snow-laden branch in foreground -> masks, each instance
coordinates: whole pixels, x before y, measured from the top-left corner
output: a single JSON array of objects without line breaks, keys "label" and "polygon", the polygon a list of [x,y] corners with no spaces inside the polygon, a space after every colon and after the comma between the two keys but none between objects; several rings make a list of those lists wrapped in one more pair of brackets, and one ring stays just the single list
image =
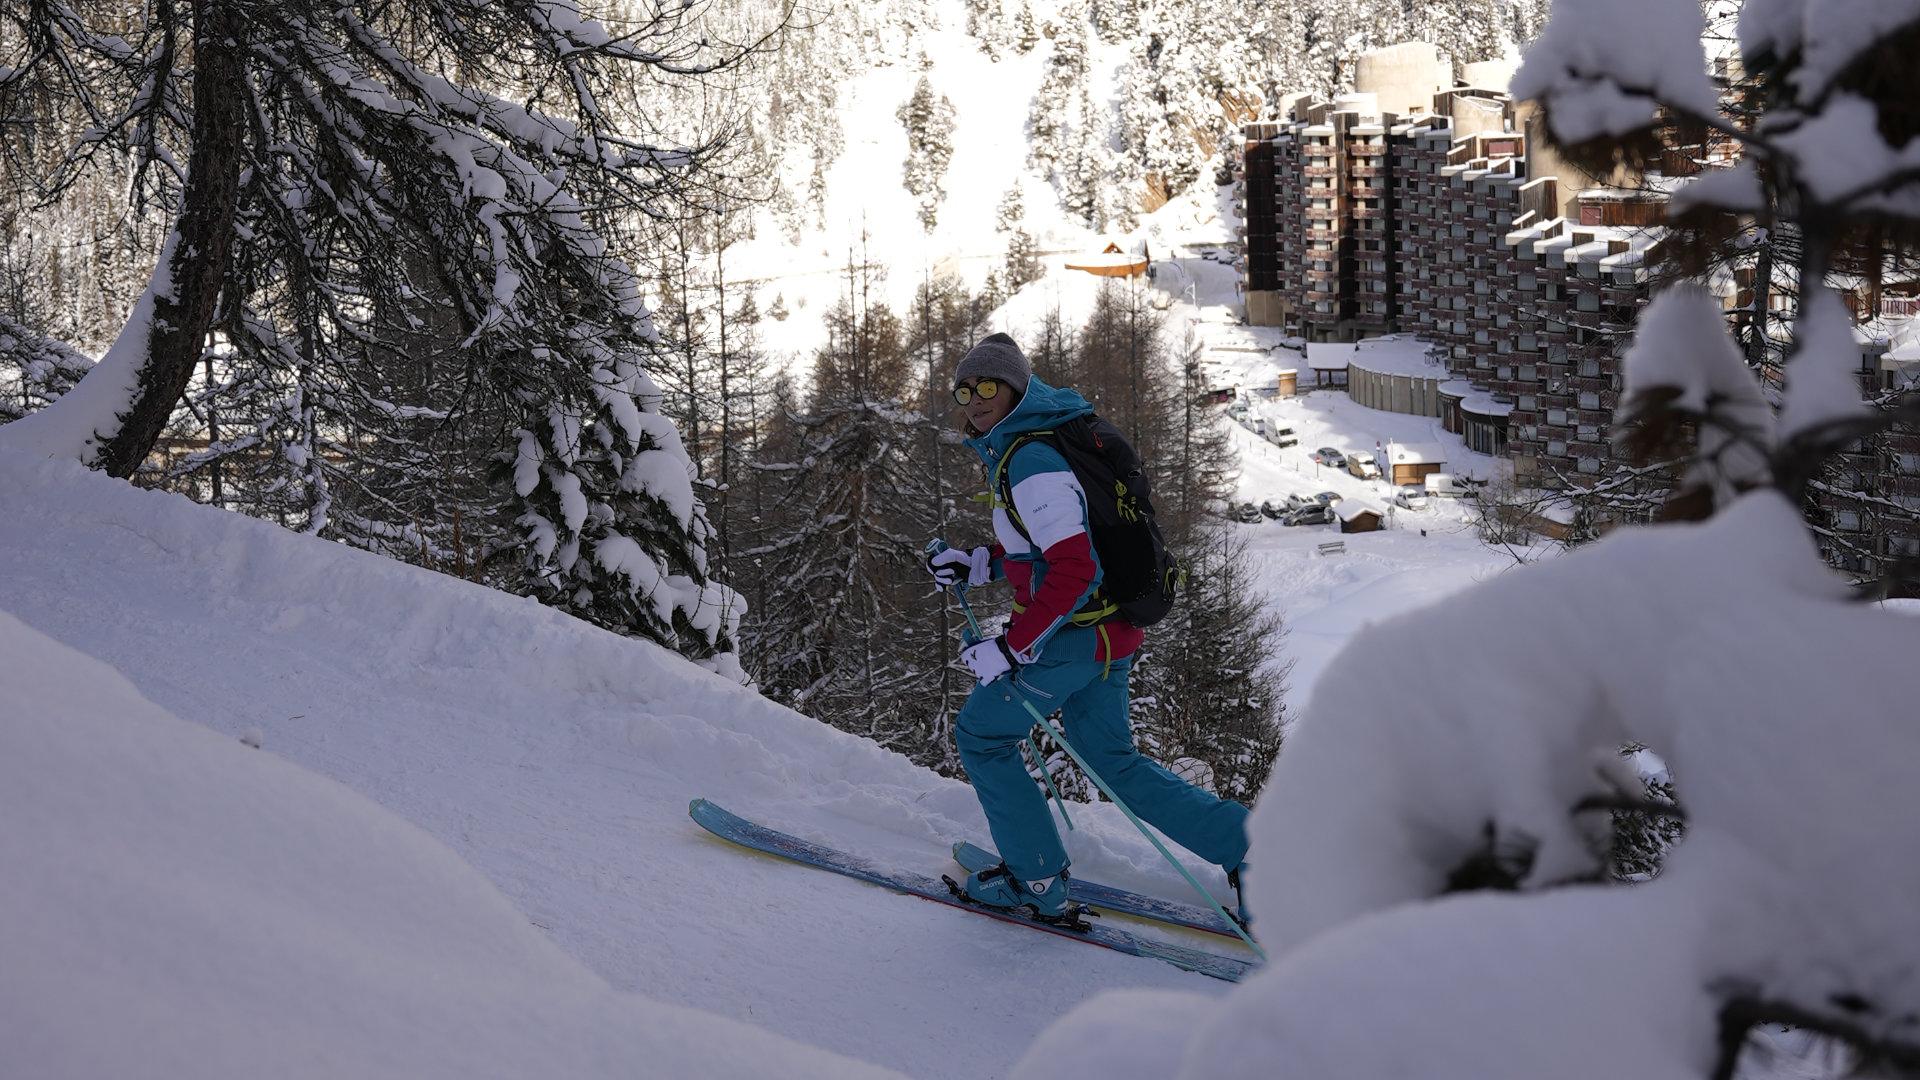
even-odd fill
[{"label": "snow-laden branch in foreground", "polygon": [[[1624,1075],[1699,1080],[1717,1059],[1719,1015],[1736,1001],[1790,1001],[1811,1015],[1869,1030],[1888,1043],[1920,1042],[1920,858],[1920,788],[1909,777],[1920,754],[1909,686],[1895,677],[1920,653],[1920,620],[1855,603],[1818,557],[1793,506],[1771,491],[1748,495],[1707,523],[1622,532],[1563,559],[1516,570],[1435,608],[1367,630],[1329,667],[1308,715],[1338,720],[1297,726],[1250,823],[1254,922],[1274,961],[1220,1004],[1174,994],[1100,998],[1063,1021],[1031,1050],[1017,1076],[1058,1077],[1058,1063],[1096,1051],[1108,1077],[1299,1075],[1331,1080],[1400,1076],[1610,1079]],[[1596,869],[1595,838],[1571,810],[1588,798],[1617,796],[1605,765],[1629,742],[1645,742],[1667,761],[1687,809],[1688,833],[1656,880],[1636,886],[1560,885]],[[1515,893],[1442,895],[1456,869],[1484,853],[1489,831],[1525,849]],[[1393,657],[1394,678],[1378,678],[1380,657]],[[1184,1018],[1176,1036],[1161,1017]]]}]

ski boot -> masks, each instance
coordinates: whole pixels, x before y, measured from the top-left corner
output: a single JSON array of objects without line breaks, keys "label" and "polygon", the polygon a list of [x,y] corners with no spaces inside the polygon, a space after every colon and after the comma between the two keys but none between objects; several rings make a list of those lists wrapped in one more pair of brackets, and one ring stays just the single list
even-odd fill
[{"label": "ski boot", "polygon": [[1064,870],[1052,877],[1029,882],[1017,878],[1003,862],[997,866],[970,874],[963,885],[948,878],[944,879],[951,891],[959,898],[978,905],[1006,910],[1040,921],[1080,929],[1091,927],[1081,917],[1081,910],[1068,899],[1068,872]]}]

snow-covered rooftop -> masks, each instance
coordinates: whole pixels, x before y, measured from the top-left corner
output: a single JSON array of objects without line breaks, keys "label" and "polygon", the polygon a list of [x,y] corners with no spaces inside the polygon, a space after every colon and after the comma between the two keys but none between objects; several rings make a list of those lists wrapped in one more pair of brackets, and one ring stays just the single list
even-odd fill
[{"label": "snow-covered rooftop", "polygon": [[1412,335],[1388,335],[1363,340],[1347,347],[1349,365],[1375,374],[1437,380],[1445,380],[1448,376],[1447,367],[1432,355],[1433,345]]},{"label": "snow-covered rooftop", "polygon": [[1379,517],[1385,517],[1385,508],[1363,496],[1343,499],[1333,504],[1333,511],[1342,522],[1350,522],[1365,514],[1370,514]]},{"label": "snow-covered rooftop", "polygon": [[1461,403],[1462,410],[1480,415],[1494,417],[1509,416],[1514,410],[1514,404],[1497,401],[1490,393],[1475,391],[1464,397]]},{"label": "snow-covered rooftop", "polygon": [[1447,459],[1447,450],[1438,443],[1396,443],[1390,449],[1389,454],[1391,463],[1396,465],[1409,464],[1444,464]]},{"label": "snow-covered rooftop", "polygon": [[1312,342],[1307,345],[1307,360],[1310,368],[1317,371],[1345,371],[1356,352],[1352,344],[1342,343]]}]

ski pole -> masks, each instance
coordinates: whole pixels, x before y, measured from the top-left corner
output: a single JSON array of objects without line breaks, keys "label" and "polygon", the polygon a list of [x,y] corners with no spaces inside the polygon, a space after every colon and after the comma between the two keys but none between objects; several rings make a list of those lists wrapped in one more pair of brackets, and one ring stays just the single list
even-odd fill
[{"label": "ski pole", "polygon": [[1066,740],[1062,732],[1043,716],[1037,708],[1020,693],[1009,675],[1003,675],[1009,693],[1016,697],[1040,726],[1044,728],[1080,767],[1102,793],[1108,797],[1154,846],[1159,852],[1208,903],[1211,908],[1263,961],[1267,960],[1266,953],[1236,920],[1230,917],[1214,898],[1118,796]]},{"label": "ski pole", "polygon": [[[1041,752],[1037,743],[1029,732],[1026,740],[1050,796],[1058,808],[1061,817],[1069,832],[1076,831],[1063,798],[1052,780],[1045,756]],[[967,585],[957,580],[951,588],[967,620],[973,642],[982,641],[984,636],[965,594]],[[929,557],[948,547],[942,539],[935,538],[929,541],[926,549]]]}]

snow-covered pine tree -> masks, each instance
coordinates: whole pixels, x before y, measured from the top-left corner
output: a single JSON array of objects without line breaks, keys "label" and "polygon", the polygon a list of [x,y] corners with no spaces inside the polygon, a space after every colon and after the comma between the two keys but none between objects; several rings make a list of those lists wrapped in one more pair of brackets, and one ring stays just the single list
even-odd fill
[{"label": "snow-covered pine tree", "polygon": [[[986,540],[982,520],[962,508],[973,506],[968,497],[981,486],[979,460],[964,444],[954,421],[956,409],[951,396],[952,376],[965,352],[984,334],[983,318],[992,301],[968,296],[963,283],[949,275],[924,279],[906,319],[909,355],[915,362],[920,411],[927,421],[921,426],[916,458],[921,471],[919,521],[927,536],[943,538],[960,547]],[[928,727],[920,736],[920,760],[946,775],[963,774],[952,739],[952,721],[973,683],[951,663],[958,649],[958,630],[965,622],[948,592],[941,591],[922,617],[933,619],[936,633],[929,638],[925,663],[929,691],[938,690],[927,702]],[[990,592],[969,597],[978,618],[992,619],[1004,605]]]},{"label": "snow-covered pine tree", "polygon": [[991,59],[998,60],[1006,44],[1006,17],[1001,0],[966,0],[966,33],[978,43],[981,51]]},{"label": "snow-covered pine tree", "polygon": [[[62,161],[85,164],[92,146],[113,146],[131,154],[143,202],[171,220],[148,286],[114,344],[77,387],[46,409],[0,429],[0,442],[132,476],[142,465],[204,359],[203,344],[216,321],[226,332],[230,370],[215,356],[214,381],[257,388],[261,431],[281,433],[270,451],[306,477],[307,527],[329,521],[333,456],[399,448],[379,466],[419,475],[402,452],[416,423],[441,407],[378,397],[382,386],[363,377],[389,329],[412,330],[443,314],[455,334],[435,356],[435,382],[459,387],[456,412],[434,418],[511,454],[515,432],[530,433],[547,474],[581,462],[580,496],[611,513],[591,523],[565,512],[519,536],[549,584],[573,568],[545,562],[556,552],[591,561],[598,533],[656,545],[645,554],[693,585],[670,584],[630,629],[702,652],[723,649],[725,635],[703,594],[703,530],[696,511],[627,514],[628,499],[679,508],[671,469],[613,470],[608,455],[656,461],[679,450],[638,427],[602,422],[652,408],[616,404],[620,395],[640,395],[637,364],[651,332],[629,262],[610,246],[610,212],[669,217],[712,148],[707,140],[658,137],[615,118],[647,115],[637,96],[656,81],[696,80],[750,53],[701,36],[696,11],[655,11],[613,33],[564,2],[516,0],[477,11],[438,0],[328,10],[201,0],[154,8],[131,26],[53,6],[32,7],[10,47],[32,45],[0,68],[0,108],[29,115],[48,89],[94,102],[100,110],[87,126],[56,132],[78,151]],[[540,486],[497,493],[488,519],[467,524],[511,541],[516,524],[549,519],[514,498],[539,499]],[[406,522],[368,517],[369,525],[398,530]],[[79,173],[67,169],[48,180],[54,190]],[[601,431],[594,445],[577,445],[580,431]]]},{"label": "snow-covered pine tree", "polygon": [[1021,343],[1036,373],[1044,380],[1054,385],[1081,388],[1088,384],[1082,376],[1078,343],[1078,330],[1066,322],[1059,305],[1055,303],[1043,311],[1040,322]]},{"label": "snow-covered pine tree", "polygon": [[1030,0],[1021,0],[1018,12],[1014,17],[1014,24],[1011,35],[1011,43],[1017,54],[1024,55],[1029,53],[1039,44],[1040,34],[1032,10]]},{"label": "snow-covered pine tree", "polygon": [[732,552],[739,546],[735,528],[737,499],[735,488],[749,470],[753,436],[762,406],[760,395],[761,369],[767,365],[760,338],[761,317],[753,285],[731,286],[740,298],[730,314],[726,314],[729,290],[724,243],[715,254],[717,306],[721,312],[715,370],[719,414],[713,472],[714,491],[708,500],[716,543],[711,555],[721,578],[729,577]]},{"label": "snow-covered pine tree", "polygon": [[1110,45],[1123,43],[1139,33],[1141,0],[1090,0],[1087,6],[1087,16],[1100,41]]},{"label": "snow-covered pine tree", "polygon": [[1028,122],[1029,162],[1040,176],[1057,187],[1061,186],[1060,168],[1070,154],[1071,126],[1066,118],[1088,78],[1086,28],[1085,19],[1076,17],[1070,4],[1053,22],[1052,47],[1042,79],[1030,106]]},{"label": "snow-covered pine tree", "polygon": [[[1743,297],[1732,318],[1745,360],[1775,398],[1781,394],[1803,296],[1799,274],[1807,239],[1790,209],[1777,204],[1792,191],[1763,186],[1756,206],[1735,213],[1719,206],[1692,207],[1683,194],[1679,203],[1688,208],[1663,227],[1668,237],[1653,250],[1663,282],[1727,280],[1743,283]],[[1898,468],[1903,453],[1911,460],[1912,434],[1897,426],[1867,435],[1844,452],[1830,456],[1808,482],[1803,512],[1829,561],[1871,590],[1920,596],[1920,549],[1913,546],[1920,506],[1884,478],[1892,472],[1920,473],[1920,464]],[[1864,338],[1900,339],[1906,319],[1883,317],[1876,309],[1882,287],[1912,273],[1913,257],[1866,238],[1849,237],[1832,247],[1830,258],[1836,273],[1857,284],[1849,309]],[[1776,73],[1734,66],[1716,85],[1721,91],[1721,114],[1731,128],[1749,132],[1765,124],[1775,103],[1770,95]],[[1665,135],[1687,141],[1671,146],[1665,157],[1695,167],[1726,166],[1733,140],[1722,132],[1673,130]],[[1724,55],[1738,48],[1739,7],[1708,7],[1707,40],[1709,49]],[[1611,461],[1590,490],[1610,494],[1623,480],[1649,470],[1646,465]],[[1876,408],[1897,408],[1909,395],[1899,385],[1868,388]],[[1661,482],[1644,500],[1643,518],[1657,510],[1680,463],[1658,471]]]},{"label": "snow-covered pine tree", "polygon": [[83,377],[93,362],[91,358],[7,315],[0,315],[0,423],[16,420],[43,407],[66,392]]},{"label": "snow-covered pine tree", "polygon": [[1194,529],[1179,551],[1188,576],[1178,605],[1165,621],[1151,628],[1135,669],[1133,719],[1141,749],[1164,764],[1188,759],[1208,766],[1213,790],[1224,797],[1250,802],[1263,788],[1282,739],[1286,665],[1276,666],[1284,633],[1280,614],[1268,606],[1254,581],[1244,542],[1229,524],[1217,520]]},{"label": "snow-covered pine tree", "polygon": [[134,162],[116,155],[96,155],[86,170],[76,172],[63,161],[70,145],[63,136],[90,123],[83,101],[58,94],[49,84],[30,92],[34,111],[6,113],[0,142],[0,291],[0,314],[25,330],[93,356],[109,346],[132,301],[144,286],[161,238],[154,222],[134,213]]},{"label": "snow-covered pine tree", "polygon": [[1179,361],[1179,388],[1162,463],[1167,486],[1155,490],[1154,504],[1164,537],[1178,550],[1213,541],[1202,533],[1212,523],[1214,508],[1230,498],[1235,488],[1234,455],[1223,412],[1213,403],[1201,361],[1205,349],[1192,324],[1187,323],[1173,355]]},{"label": "snow-covered pine tree", "polygon": [[589,410],[555,409],[516,432],[519,451],[502,462],[525,509],[517,520],[528,536],[523,565],[530,589],[548,603],[606,628],[660,642],[731,677],[744,678],[735,643],[743,605],[735,591],[710,578],[705,551],[713,536],[702,505],[695,498],[686,452],[673,422],[658,411],[663,396],[642,368],[648,353],[644,321],[623,334],[605,321],[582,320],[573,327],[575,350],[594,361],[595,406]]},{"label": "snow-covered pine tree", "polygon": [[998,206],[996,222],[997,230],[1006,235],[1006,251],[1002,280],[1007,293],[1016,292],[1027,284],[1040,278],[1043,274],[1039,259],[1037,242],[1025,226],[1025,210],[1021,185],[1017,182],[1010,187]]},{"label": "snow-covered pine tree", "polygon": [[931,665],[941,603],[927,587],[920,552],[930,532],[925,518],[931,482],[922,453],[927,420],[913,405],[915,364],[901,319],[876,298],[879,267],[849,258],[846,291],[828,314],[829,344],[816,353],[813,376],[784,458],[759,461],[754,466],[779,482],[762,541],[742,554],[760,563],[765,604],[749,619],[746,635],[757,681],[768,695],[816,718],[932,765],[944,760],[950,749],[931,745],[930,707],[937,702],[940,672]]},{"label": "snow-covered pine tree", "polygon": [[944,183],[953,152],[951,134],[955,112],[951,100],[944,95],[936,95],[927,75],[922,74],[913,93],[895,114],[906,130],[908,147],[903,167],[903,182],[907,191],[915,196],[919,204],[919,217],[924,228],[930,233],[936,224],[939,207],[945,196]]},{"label": "snow-covered pine tree", "polygon": [[1105,110],[1097,105],[1087,82],[1082,82],[1075,96],[1074,126],[1068,129],[1064,156],[1057,174],[1062,206],[1084,224],[1097,230],[1104,230],[1107,225],[1105,213],[1109,205],[1107,174],[1115,158],[1108,140]]},{"label": "snow-covered pine tree", "polygon": [[1114,422],[1128,437],[1150,469],[1156,493],[1167,490],[1168,447],[1173,443],[1181,410],[1178,400],[1179,386],[1165,336],[1165,314],[1152,308],[1143,278],[1103,279],[1096,296],[1094,308],[1078,337],[1075,359],[1076,386],[1104,417]]}]

